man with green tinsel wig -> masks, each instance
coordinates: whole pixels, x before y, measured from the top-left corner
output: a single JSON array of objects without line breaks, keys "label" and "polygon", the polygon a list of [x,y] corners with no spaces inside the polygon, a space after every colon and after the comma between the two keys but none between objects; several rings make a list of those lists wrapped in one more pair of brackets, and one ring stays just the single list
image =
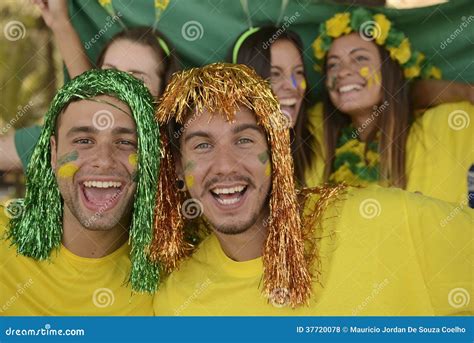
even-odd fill
[{"label": "man with green tinsel wig", "polygon": [[0,274],[0,313],[4,315],[152,315],[152,295],[159,283],[158,265],[149,262],[145,254],[145,248],[150,242],[160,150],[158,128],[153,116],[154,108],[153,99],[144,85],[128,74],[110,70],[95,70],[84,73],[67,84],[57,93],[46,116],[43,131],[34,151],[27,171],[26,194],[25,199],[13,201],[1,211]]}]

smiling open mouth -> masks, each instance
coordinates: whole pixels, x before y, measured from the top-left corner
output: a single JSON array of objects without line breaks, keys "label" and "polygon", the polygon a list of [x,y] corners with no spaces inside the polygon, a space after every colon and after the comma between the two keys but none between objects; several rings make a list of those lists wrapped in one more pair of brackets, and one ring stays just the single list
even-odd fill
[{"label": "smiling open mouth", "polygon": [[112,209],[117,203],[120,198],[122,192],[124,187],[124,183],[117,181],[105,181],[87,180],[80,184],[82,198],[85,205],[88,209],[93,210],[100,210],[103,212]]},{"label": "smiling open mouth", "polygon": [[224,206],[228,206],[237,205],[241,201],[245,194],[248,188],[248,185],[238,185],[240,186],[226,187],[216,187],[211,189],[210,192],[220,205]]},{"label": "smiling open mouth", "polygon": [[364,86],[359,84],[347,84],[349,85],[342,86],[338,88],[338,92],[341,94],[349,93],[350,92],[355,91],[357,92],[362,90]]}]

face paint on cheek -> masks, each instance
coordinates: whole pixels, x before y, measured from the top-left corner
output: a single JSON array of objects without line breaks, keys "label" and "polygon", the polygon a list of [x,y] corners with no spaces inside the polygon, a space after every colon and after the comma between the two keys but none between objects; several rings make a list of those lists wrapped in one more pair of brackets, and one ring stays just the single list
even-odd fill
[{"label": "face paint on cheek", "polygon": [[133,182],[137,182],[138,180],[138,170],[137,172],[138,157],[137,153],[131,153],[128,157],[128,161],[129,163],[134,169],[132,173],[132,180]]},{"label": "face paint on cheek", "polygon": [[297,79],[293,76],[295,75],[291,75],[291,79],[293,88],[297,89],[298,87],[296,80]]},{"label": "face paint on cheek", "polygon": [[60,157],[57,162],[58,168],[57,173],[59,178],[72,178],[78,170],[79,169],[77,165],[72,162],[78,160],[78,153],[75,149],[74,151],[68,153]]},{"label": "face paint on cheek", "polygon": [[78,158],[78,152],[75,150],[65,154],[58,159],[57,161],[57,165],[60,166],[61,166],[69,162],[72,162],[77,160]]},{"label": "face paint on cheek", "polygon": [[336,89],[335,87],[336,83],[336,78],[335,76],[331,76],[329,79],[328,85],[328,89],[332,91]]},{"label": "face paint on cheek", "polygon": [[195,169],[196,165],[196,163],[192,160],[187,162],[184,169],[185,177],[185,182],[186,186],[188,189],[194,186],[194,177],[192,174],[188,174],[191,172]]},{"label": "face paint on cheek", "polygon": [[307,80],[303,79],[300,84],[300,88],[303,92],[305,91],[307,87],[306,81]]},{"label": "face paint on cheek", "polygon": [[79,168],[73,163],[67,163],[58,168],[58,176],[61,178],[72,178],[78,170]]},{"label": "face paint on cheek", "polygon": [[128,157],[129,164],[133,167],[136,168],[138,160],[138,156],[137,153],[131,153]]},{"label": "face paint on cheek", "polygon": [[381,76],[380,71],[374,71],[369,69],[369,67],[365,66],[366,67],[362,67],[359,71],[359,74],[365,79],[367,80],[367,84],[368,88],[371,88],[374,84],[376,85],[380,85],[381,83]]},{"label": "face paint on cheek", "polygon": [[367,81],[367,87],[370,89],[372,86],[372,79],[370,76],[370,72],[368,67],[363,67],[359,70],[359,74]]},{"label": "face paint on cheek", "polygon": [[265,174],[266,176],[270,176],[271,174],[271,167],[270,158],[268,150],[259,154],[258,157],[259,161],[264,165],[265,165]]}]

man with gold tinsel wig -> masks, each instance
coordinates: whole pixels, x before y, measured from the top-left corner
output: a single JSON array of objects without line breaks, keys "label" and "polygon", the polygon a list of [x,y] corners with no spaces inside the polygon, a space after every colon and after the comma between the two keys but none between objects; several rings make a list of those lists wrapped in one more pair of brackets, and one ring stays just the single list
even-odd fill
[{"label": "man with gold tinsel wig", "polygon": [[[214,64],[175,74],[162,97],[157,113],[165,152],[159,175],[154,238],[149,250],[152,260],[160,261],[171,274],[155,296],[154,307],[156,315],[444,315],[473,313],[472,304],[455,302],[459,292],[472,293],[472,232],[473,212],[467,209],[456,209],[454,205],[397,189],[385,189],[375,185],[363,189],[343,186],[295,190],[289,135],[284,118],[268,84],[251,69],[243,65]],[[207,237],[196,230],[201,222],[211,230]],[[190,238],[204,237],[198,245],[189,244]]]},{"label": "man with gold tinsel wig", "polygon": [[45,118],[43,131],[33,153],[27,172],[26,196],[24,200],[11,202],[1,212],[12,219],[7,223],[3,215],[1,226],[2,238],[0,245],[0,312],[5,315],[151,315],[153,296],[144,292],[154,293],[159,281],[158,267],[147,259],[144,248],[151,243],[154,206],[160,154],[158,127],[154,117],[153,99],[144,84],[126,73],[110,70],[93,70],[78,76],[58,91]]}]

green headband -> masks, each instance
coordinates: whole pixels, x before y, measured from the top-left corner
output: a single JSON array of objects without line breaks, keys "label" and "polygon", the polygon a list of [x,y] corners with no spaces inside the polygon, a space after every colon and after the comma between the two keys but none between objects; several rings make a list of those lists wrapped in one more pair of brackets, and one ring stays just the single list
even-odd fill
[{"label": "green headband", "polygon": [[[117,14],[114,8],[111,0],[99,0],[99,4],[105,9],[107,13],[118,21],[124,30],[128,29],[126,26]],[[167,7],[169,3],[169,0],[155,0],[154,4],[155,12],[155,21],[153,25],[153,29],[156,33],[157,24],[160,18],[162,13]],[[167,43],[161,38],[157,36],[158,43],[165,53],[166,57],[170,57],[170,50]]]},{"label": "green headband", "polygon": [[94,98],[99,95],[110,95],[122,101],[129,106],[137,127],[138,149],[137,184],[131,224],[129,232],[131,245],[131,271],[130,280],[133,291],[152,292],[156,290],[159,282],[159,268],[147,259],[145,252],[151,241],[155,200],[161,151],[158,126],[154,118],[154,105],[153,98],[143,83],[126,73],[113,70],[90,70],[73,79],[57,92],[46,115],[43,129],[36,145],[26,172],[26,195],[23,203],[24,207],[20,215],[12,218],[9,227],[8,236],[17,249],[18,253],[38,260],[48,259],[53,249],[60,247],[62,236],[63,203],[53,170],[50,163],[51,157],[50,138],[53,134],[58,116],[71,101]]},{"label": "green headband", "polygon": [[260,30],[260,28],[258,27],[256,28],[251,28],[246,31],[239,37],[234,46],[233,50],[232,59],[232,63],[236,64],[237,62],[238,53],[241,47],[241,46],[248,37],[254,33]]},{"label": "green headband", "polygon": [[364,39],[373,41],[376,44],[383,47],[390,53],[390,57],[400,65],[403,70],[406,79],[423,78],[431,78],[440,79],[442,76],[441,70],[430,63],[426,58],[424,54],[416,50],[412,49],[410,41],[403,32],[399,31],[385,15],[381,13],[372,14],[372,12],[362,7],[356,7],[354,10],[338,13],[320,25],[319,30],[319,35],[312,44],[313,51],[317,63],[314,68],[318,71],[322,71],[326,55],[335,39],[353,32],[359,32]]},{"label": "green headband", "polygon": [[157,36],[158,42],[159,44],[161,48],[162,48],[166,55],[166,57],[169,57],[170,55],[170,50],[167,44],[162,38],[158,37]]}]

